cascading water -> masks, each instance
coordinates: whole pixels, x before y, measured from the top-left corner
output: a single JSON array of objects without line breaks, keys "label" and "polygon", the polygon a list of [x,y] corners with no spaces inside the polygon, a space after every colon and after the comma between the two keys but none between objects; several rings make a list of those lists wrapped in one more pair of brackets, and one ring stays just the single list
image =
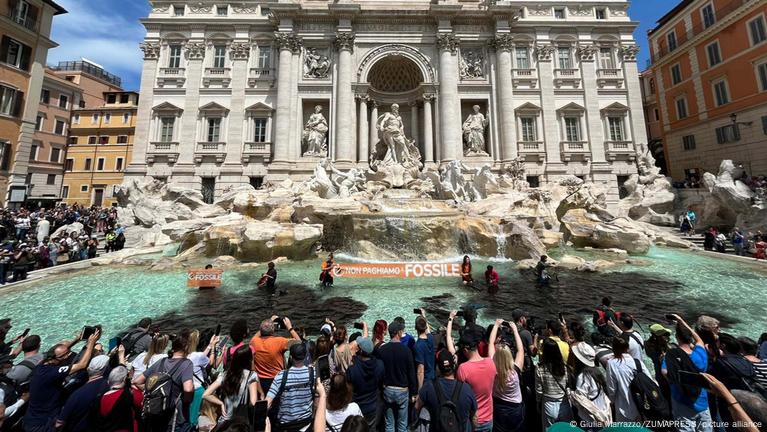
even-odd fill
[{"label": "cascading water", "polygon": [[496,243],[497,249],[495,258],[502,260],[506,259],[505,253],[507,245],[507,238],[504,231],[502,226],[498,224],[497,228],[498,232],[496,235]]}]

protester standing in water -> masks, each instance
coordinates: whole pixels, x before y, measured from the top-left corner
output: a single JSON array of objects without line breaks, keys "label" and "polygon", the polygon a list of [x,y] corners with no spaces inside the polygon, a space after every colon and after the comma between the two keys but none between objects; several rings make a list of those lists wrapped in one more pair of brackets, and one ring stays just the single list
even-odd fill
[{"label": "protester standing in water", "polygon": [[461,265],[461,273],[462,281],[464,285],[469,285],[469,286],[473,284],[473,279],[471,275],[472,267],[470,258],[467,254],[463,257],[463,261]]}]

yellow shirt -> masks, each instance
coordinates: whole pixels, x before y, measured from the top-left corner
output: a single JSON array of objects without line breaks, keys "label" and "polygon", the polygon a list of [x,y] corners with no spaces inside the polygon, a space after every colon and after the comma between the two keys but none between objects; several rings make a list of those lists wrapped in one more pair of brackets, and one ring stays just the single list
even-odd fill
[{"label": "yellow shirt", "polygon": [[[570,346],[567,342],[563,341],[557,336],[550,336],[549,338],[553,340],[558,344],[564,363],[567,364],[569,356],[570,350]],[[541,359],[543,356],[543,350],[542,350],[544,338],[541,338],[538,343],[538,350],[541,354]]]}]

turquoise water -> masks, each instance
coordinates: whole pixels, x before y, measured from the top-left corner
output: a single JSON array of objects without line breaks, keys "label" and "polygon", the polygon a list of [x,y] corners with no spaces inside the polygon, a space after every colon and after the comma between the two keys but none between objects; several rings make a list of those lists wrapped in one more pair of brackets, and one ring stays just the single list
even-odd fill
[{"label": "turquoise water", "polygon": [[[514,270],[515,263],[508,261],[489,261],[501,274],[502,293],[495,297],[462,286],[459,281],[450,279],[337,279],[335,287],[322,291],[317,283],[320,260],[279,264],[278,285],[288,289],[288,294],[275,301],[254,286],[264,267],[244,267],[225,271],[222,289],[205,293],[185,288],[185,271],[153,271],[140,267],[99,267],[20,286],[0,289],[1,316],[13,318],[14,331],[29,327],[43,338],[45,346],[75,335],[83,325],[103,324],[106,335],[114,335],[147,315],[168,323],[185,316],[184,325],[204,327],[220,322],[227,323],[237,317],[247,318],[252,328],[274,311],[280,315],[299,316],[310,332],[318,328],[325,316],[338,317],[349,326],[360,317],[370,324],[379,317],[390,321],[397,315],[405,317],[410,328],[413,307],[426,307],[433,322],[444,319],[447,310],[469,303],[488,305],[482,314],[484,322],[495,316],[508,318],[513,307],[521,306],[540,318],[552,317],[559,311],[568,311],[579,316],[587,316],[604,293],[611,295],[622,310],[629,310],[643,323],[661,320],[664,313],[680,312],[691,318],[694,313],[710,313],[721,318],[725,329],[755,338],[763,331],[767,304],[765,297],[767,273],[766,269],[678,250],[653,249],[641,265],[626,265],[602,274],[559,272],[560,282],[545,290],[535,288],[530,274]],[[474,277],[479,280],[487,262],[478,258],[474,263]],[[594,252],[566,251],[587,256],[600,255]],[[357,302],[342,301],[335,297],[349,297]]]}]

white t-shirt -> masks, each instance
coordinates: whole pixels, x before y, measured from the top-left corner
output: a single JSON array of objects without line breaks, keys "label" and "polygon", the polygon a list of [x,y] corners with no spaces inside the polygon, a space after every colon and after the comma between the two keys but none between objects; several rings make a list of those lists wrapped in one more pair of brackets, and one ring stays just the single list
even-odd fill
[{"label": "white t-shirt", "polygon": [[[600,409],[604,411],[609,410],[609,405],[608,403],[606,389],[600,390],[595,380],[591,376],[584,373],[582,373],[577,377],[576,384],[576,388],[590,399]],[[579,415],[590,417],[588,413],[579,412]]]},{"label": "white t-shirt", "polygon": [[201,379],[204,379],[205,374],[204,369],[208,366],[209,362],[209,358],[202,352],[193,352],[189,354],[188,359],[192,362],[194,367],[193,370],[194,375],[193,377],[194,387],[198,388],[202,387]]},{"label": "white t-shirt", "polygon": [[352,402],[346,406],[343,410],[334,411],[326,410],[326,432],[340,432],[341,429],[346,419],[351,416],[362,416],[361,410],[356,403]]},{"label": "white t-shirt", "polygon": [[[629,346],[628,353],[634,358],[643,362],[644,360],[644,352],[643,348],[644,340],[641,334],[634,330],[634,331],[627,333]],[[642,344],[638,343],[641,339]]]},{"label": "white t-shirt", "polygon": [[148,352],[143,352],[136,357],[131,364],[134,370],[134,377],[144,373],[146,370],[158,361],[164,358],[168,358],[167,354],[157,354],[153,355],[149,362],[148,366],[144,365],[144,360]]}]

